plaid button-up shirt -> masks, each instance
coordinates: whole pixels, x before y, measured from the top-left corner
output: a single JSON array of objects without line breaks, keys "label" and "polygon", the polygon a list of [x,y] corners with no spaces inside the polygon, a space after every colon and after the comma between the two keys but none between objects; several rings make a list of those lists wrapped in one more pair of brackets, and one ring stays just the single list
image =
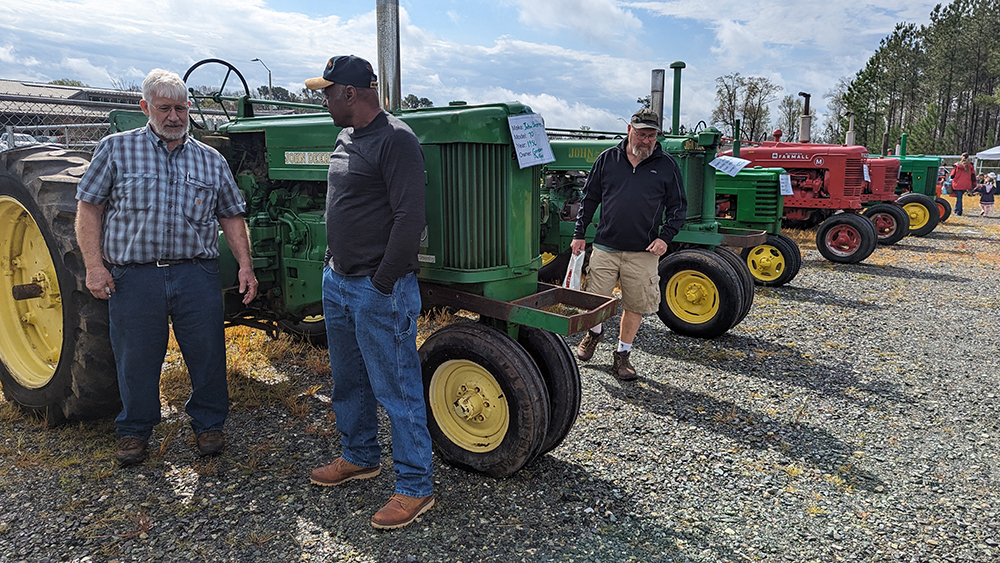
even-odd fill
[{"label": "plaid button-up shirt", "polygon": [[97,205],[106,204],[103,225],[102,254],[111,264],[148,263],[163,259],[218,258],[219,219],[245,213],[245,201],[224,158],[214,149],[190,137],[172,151],[167,151],[165,143],[147,127],[112,135],[102,140],[96,148],[91,164],[78,186],[77,199]]}]

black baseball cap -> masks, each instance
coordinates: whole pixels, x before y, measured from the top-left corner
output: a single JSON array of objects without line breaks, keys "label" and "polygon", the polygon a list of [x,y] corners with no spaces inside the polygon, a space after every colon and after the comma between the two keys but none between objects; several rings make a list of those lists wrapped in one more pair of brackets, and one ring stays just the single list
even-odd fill
[{"label": "black baseball cap", "polygon": [[654,129],[660,132],[659,117],[656,112],[648,108],[641,108],[633,114],[630,121],[630,125],[636,129]]},{"label": "black baseball cap", "polygon": [[333,84],[353,85],[357,88],[377,88],[377,77],[371,64],[362,58],[352,55],[336,56],[329,59],[322,77],[312,78],[305,81],[306,88],[313,90],[321,90]]}]

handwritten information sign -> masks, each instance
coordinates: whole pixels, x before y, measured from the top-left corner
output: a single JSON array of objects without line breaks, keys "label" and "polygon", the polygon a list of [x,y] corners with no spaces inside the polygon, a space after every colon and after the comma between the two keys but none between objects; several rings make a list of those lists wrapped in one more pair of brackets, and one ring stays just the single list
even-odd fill
[{"label": "handwritten information sign", "polygon": [[733,177],[737,175],[739,171],[752,162],[749,160],[728,156],[719,156],[709,163],[709,165]]},{"label": "handwritten information sign", "polygon": [[514,144],[519,165],[521,169],[531,166],[543,164],[555,161],[545,130],[542,117],[536,114],[508,116],[509,125]]},{"label": "handwritten information sign", "polygon": [[790,175],[786,174],[780,174],[779,176],[780,194],[784,196],[785,195],[794,195]]}]

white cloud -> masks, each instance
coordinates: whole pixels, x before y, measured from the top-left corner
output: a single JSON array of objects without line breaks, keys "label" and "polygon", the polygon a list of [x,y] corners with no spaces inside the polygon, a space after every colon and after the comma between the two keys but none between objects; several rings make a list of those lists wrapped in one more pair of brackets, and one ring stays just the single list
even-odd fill
[{"label": "white cloud", "polygon": [[622,8],[617,0],[514,0],[520,9],[519,20],[526,25],[542,29],[565,30],[590,44],[603,47],[620,45],[625,46],[636,46],[635,35],[643,30],[643,22],[630,11]]},{"label": "white cloud", "polygon": [[87,84],[110,84],[111,77],[105,68],[94,66],[87,58],[65,58],[59,63],[59,68],[63,70],[65,74],[64,78],[79,80]]}]

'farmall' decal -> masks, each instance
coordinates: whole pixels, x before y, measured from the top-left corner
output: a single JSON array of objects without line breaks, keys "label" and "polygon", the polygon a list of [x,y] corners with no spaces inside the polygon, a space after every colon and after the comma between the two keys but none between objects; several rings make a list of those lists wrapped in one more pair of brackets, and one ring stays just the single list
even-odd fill
[{"label": "'farmall' decal", "polygon": [[779,160],[783,159],[792,160],[810,160],[811,157],[809,155],[802,153],[781,153],[774,152],[772,155],[772,159]]},{"label": "'farmall' decal", "polygon": [[285,165],[329,165],[330,159],[332,153],[328,152],[297,152],[289,151],[285,153]]}]

